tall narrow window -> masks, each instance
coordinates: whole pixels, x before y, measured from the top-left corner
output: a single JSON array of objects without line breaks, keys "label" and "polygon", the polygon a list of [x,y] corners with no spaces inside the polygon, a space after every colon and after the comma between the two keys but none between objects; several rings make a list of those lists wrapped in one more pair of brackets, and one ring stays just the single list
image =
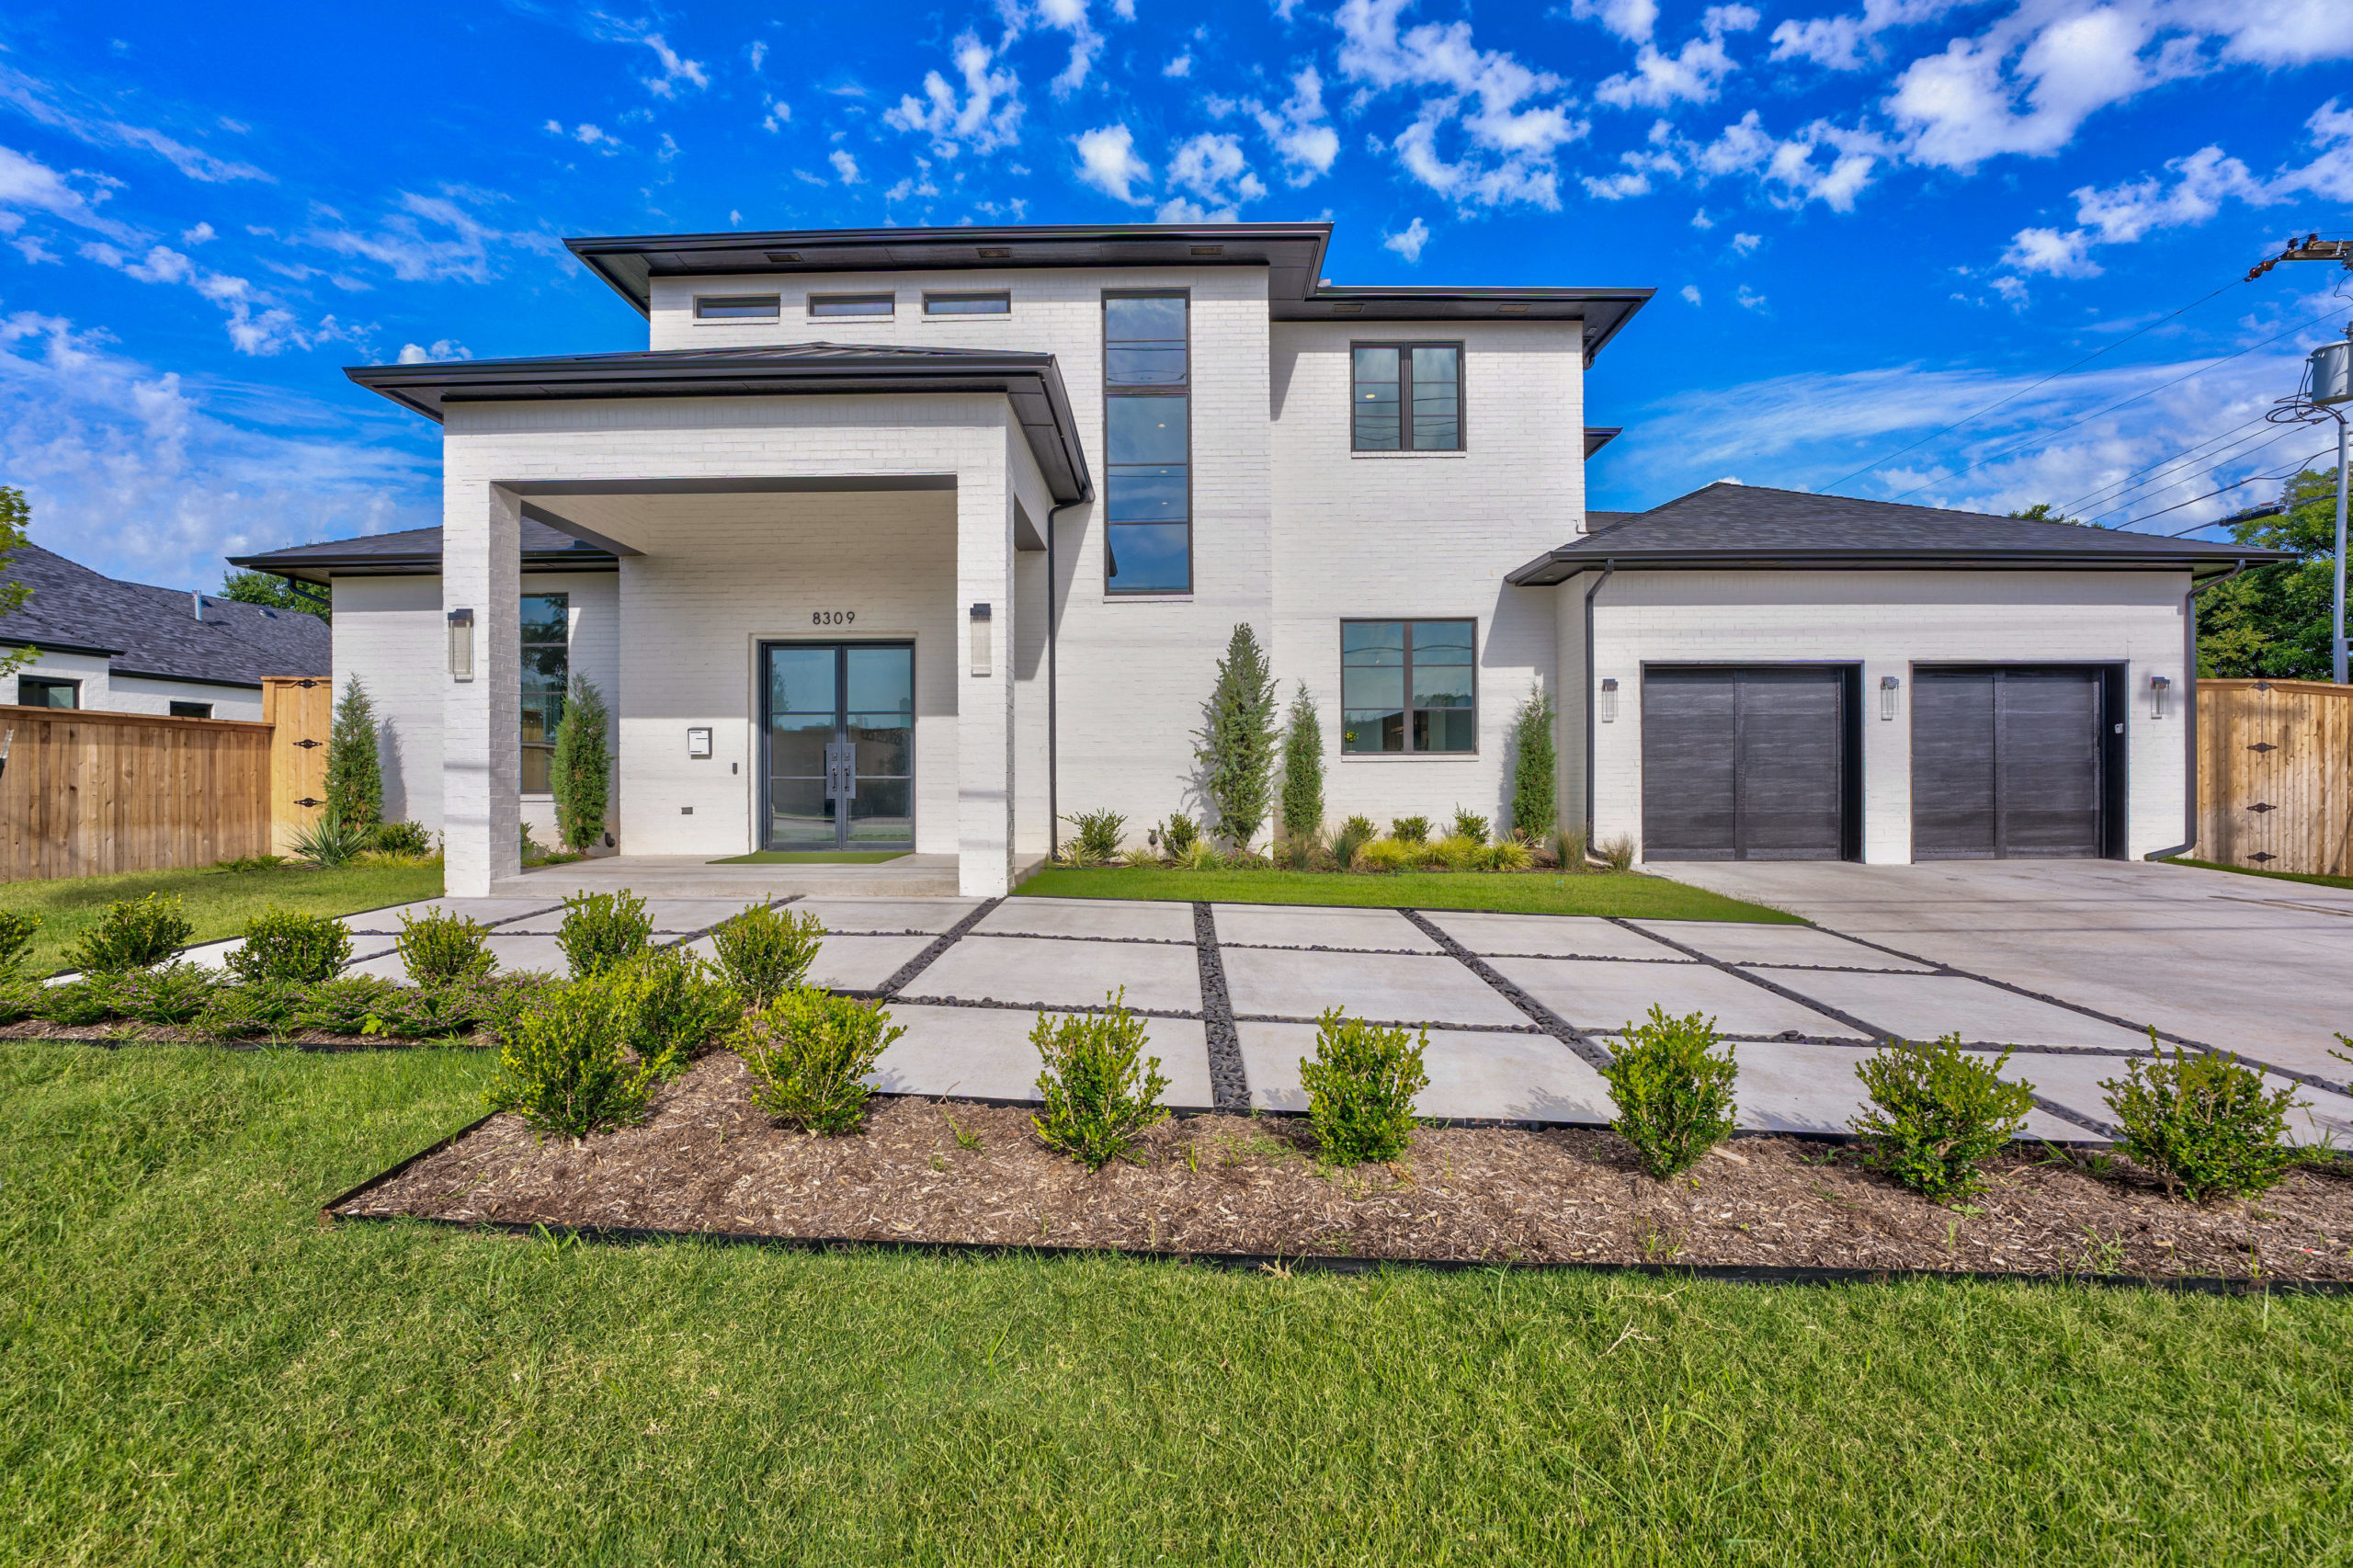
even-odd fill
[{"label": "tall narrow window", "polygon": [[1183,593],[1191,588],[1188,304],[1183,293],[1107,295],[1104,300],[1107,586],[1113,593]]},{"label": "tall narrow window", "polygon": [[1453,344],[1358,345],[1352,348],[1352,441],[1356,450],[1461,450],[1461,347]]},{"label": "tall narrow window", "polygon": [[1475,622],[1467,619],[1401,621],[1344,621],[1341,627],[1343,726],[1342,749],[1347,753],[1469,753],[1476,750]]},{"label": "tall narrow window", "polygon": [[551,793],[555,730],[560,722],[568,678],[568,595],[524,595],[520,600],[522,688],[521,699],[521,791],[527,794]]}]

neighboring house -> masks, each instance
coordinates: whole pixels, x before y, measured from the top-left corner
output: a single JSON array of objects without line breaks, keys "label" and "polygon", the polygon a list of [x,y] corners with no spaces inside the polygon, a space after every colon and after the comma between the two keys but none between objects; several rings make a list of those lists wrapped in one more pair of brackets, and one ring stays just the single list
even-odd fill
[{"label": "neighboring house", "polygon": [[616,833],[623,853],[699,855],[892,845],[956,855],[965,892],[996,894],[1049,848],[1053,813],[1123,812],[1132,838],[1174,811],[1202,814],[1191,733],[1233,625],[1256,627],[1287,699],[1302,683],[1324,714],[1327,818],[1507,813],[1511,712],[1540,682],[1559,696],[1562,815],[1654,858],[2144,852],[2185,838],[2186,599],[2193,580],[2268,553],[1724,485],[1588,532],[1583,465],[1612,431],[1586,424],[1584,370],[1651,294],[1638,288],[1336,288],[1322,280],[1328,224],[741,233],[572,241],[571,250],[650,323],[646,352],[353,369],[356,381],[444,426],[444,527],[242,558],[237,564],[326,584],[335,595],[336,679],[361,675],[386,721],[388,806],[445,832],[451,893],[481,893],[517,867],[517,822],[546,819],[544,745],[565,674],[604,687],[617,725]]},{"label": "neighboring house", "polygon": [[0,619],[0,648],[33,648],[38,656],[0,681],[0,700],[29,706],[260,722],[265,676],[322,676],[330,669],[330,631],[318,617],[179,590],[113,580],[37,545],[14,550],[3,575],[33,590],[22,608]]}]

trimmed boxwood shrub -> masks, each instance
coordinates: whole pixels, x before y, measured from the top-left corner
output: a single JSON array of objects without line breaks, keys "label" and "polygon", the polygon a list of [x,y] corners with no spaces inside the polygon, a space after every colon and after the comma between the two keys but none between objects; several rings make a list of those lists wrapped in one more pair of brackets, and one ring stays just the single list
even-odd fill
[{"label": "trimmed boxwood shrub", "polygon": [[1315,1055],[1300,1059],[1300,1076],[1310,1100],[1310,1116],[1323,1159],[1331,1164],[1346,1165],[1397,1159],[1410,1145],[1415,1126],[1414,1100],[1430,1083],[1423,1063],[1427,1030],[1413,1033],[1347,1017],[1336,1006],[1320,1015]]},{"label": "trimmed boxwood shrub", "polygon": [[2012,1053],[2006,1049],[1989,1063],[1980,1052],[1963,1051],[1957,1032],[1933,1044],[1893,1040],[1859,1064],[1856,1070],[1870,1096],[1870,1108],[1850,1119],[1850,1127],[1863,1141],[1867,1164],[1935,1201],[1945,1202],[1972,1195],[1983,1188],[1982,1162],[2003,1147],[2024,1122],[2033,1102],[2032,1086],[2009,1083],[1998,1075]]},{"label": "trimmed boxwood shrub", "polygon": [[68,960],[72,967],[88,973],[110,973],[151,966],[170,957],[188,942],[194,930],[178,897],[153,893],[140,899],[118,901],[108,905],[98,922],[82,934]]},{"label": "trimmed boxwood shrub", "polygon": [[620,1022],[624,1045],[645,1065],[664,1079],[679,1075],[743,1015],[743,1000],[706,960],[675,947],[652,951],[631,961],[605,971],[598,978],[608,985]]},{"label": "trimmed boxwood shrub", "polygon": [[833,995],[821,988],[799,987],[781,993],[764,1008],[745,1016],[732,1042],[753,1079],[753,1102],[774,1118],[822,1134],[836,1135],[855,1131],[862,1123],[870,1093],[866,1081],[884,1048],[905,1032],[880,1005]]},{"label": "trimmed boxwood shrub", "polygon": [[1612,1127],[1635,1146],[1642,1168],[1655,1179],[1664,1179],[1688,1168],[1733,1131],[1735,1062],[1731,1046],[1715,1054],[1720,1040],[1712,1019],[1699,1013],[1672,1018],[1654,1004],[1645,1024],[1630,1025],[1610,1065],[1602,1070],[1620,1113]]},{"label": "trimmed boxwood shrub", "polygon": [[644,900],[625,890],[618,893],[587,893],[564,900],[566,912],[557,939],[568,960],[574,979],[586,979],[616,965],[631,960],[647,950],[653,924]]},{"label": "trimmed boxwood shrub", "polygon": [[825,933],[823,924],[813,912],[791,913],[765,904],[754,904],[712,931],[713,945],[720,968],[748,1006],[758,1008],[802,983]]},{"label": "trimmed boxwood shrub", "polygon": [[2177,1050],[2170,1057],[2129,1060],[2126,1078],[2101,1083],[2121,1131],[2117,1148],[2163,1180],[2169,1196],[2179,1194],[2197,1203],[2216,1197],[2251,1198],[2274,1187],[2302,1157],[2285,1142],[2286,1113],[2295,1104],[2292,1087],[2267,1092],[2260,1073],[2241,1064],[2234,1054]]},{"label": "trimmed boxwood shrub", "polygon": [[1159,1058],[1143,1056],[1146,1021],[1124,1007],[1124,989],[1108,995],[1102,1013],[1038,1017],[1029,1040],[1041,1055],[1042,1070],[1036,1085],[1044,1106],[1032,1120],[1043,1142],[1095,1170],[1130,1152],[1140,1134],[1170,1114],[1159,1102],[1170,1082],[1161,1074]]},{"label": "trimmed boxwood shrub", "polygon": [[339,920],[331,916],[308,915],[274,907],[252,917],[246,925],[244,946],[225,957],[224,967],[240,983],[271,980],[313,984],[332,978],[351,957],[351,935]]},{"label": "trimmed boxwood shrub", "polygon": [[16,910],[0,910],[0,975],[10,975],[19,972],[42,924],[39,916]]},{"label": "trimmed boxwood shrub", "polygon": [[420,916],[404,914],[396,949],[413,983],[422,986],[441,985],[487,975],[497,962],[486,946],[490,927],[446,910],[432,910]]},{"label": "trimmed boxwood shrub", "polygon": [[625,1049],[622,1009],[616,1006],[613,976],[601,973],[551,989],[508,1021],[502,1032],[501,1077],[484,1095],[491,1108],[518,1112],[534,1130],[581,1138],[642,1119],[659,1077],[651,1065],[630,1060]]}]

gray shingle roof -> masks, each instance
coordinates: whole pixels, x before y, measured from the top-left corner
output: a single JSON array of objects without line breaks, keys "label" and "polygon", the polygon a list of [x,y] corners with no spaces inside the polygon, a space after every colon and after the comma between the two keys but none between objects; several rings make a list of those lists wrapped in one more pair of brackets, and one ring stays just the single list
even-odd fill
[{"label": "gray shingle roof", "polygon": [[1589,532],[1509,574],[1508,581],[1524,585],[1554,583],[1608,560],[1625,566],[1806,565],[2033,566],[2076,568],[2260,564],[2293,558],[2282,552],[2226,543],[2168,539],[2163,536],[1720,482],[1640,514],[1589,513]]},{"label": "gray shingle roof", "polygon": [[[231,560],[231,565],[321,583],[326,582],[329,571],[389,573],[410,572],[438,574],[442,552],[442,529],[427,528],[336,540],[315,542]],[[524,565],[532,570],[598,569],[614,563],[614,555],[527,517],[518,526]]]},{"label": "gray shingle roof", "polygon": [[117,581],[39,546],[28,545],[15,551],[4,575],[33,588],[25,608],[0,619],[0,643],[104,652],[114,674],[157,676],[256,687],[265,676],[324,676],[332,673],[329,627],[315,616],[204,596],[201,621],[188,591]]}]

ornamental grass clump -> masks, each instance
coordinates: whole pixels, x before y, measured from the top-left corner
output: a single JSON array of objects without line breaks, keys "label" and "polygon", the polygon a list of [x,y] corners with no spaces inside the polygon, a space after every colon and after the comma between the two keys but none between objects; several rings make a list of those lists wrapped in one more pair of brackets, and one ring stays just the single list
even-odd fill
[{"label": "ornamental grass clump", "polygon": [[659,1076],[649,1064],[631,1060],[625,1048],[622,1010],[617,1006],[610,976],[602,973],[549,990],[535,1006],[510,1018],[502,1031],[501,1077],[484,1096],[490,1108],[517,1112],[535,1131],[560,1133],[578,1139],[642,1119]]},{"label": "ornamental grass clump", "polygon": [[2012,1053],[2006,1049],[1989,1063],[1981,1053],[1961,1051],[1957,1032],[1933,1044],[1893,1040],[1858,1064],[1857,1071],[1870,1096],[1870,1107],[1848,1123],[1862,1141],[1868,1165],[1932,1200],[1944,1203],[1973,1195],[1984,1187],[1981,1163],[2003,1147],[2023,1124],[2033,1103],[2032,1085],[2009,1083],[1999,1075]]},{"label": "ornamental grass clump", "polygon": [[110,903],[97,923],[83,933],[68,958],[72,967],[88,973],[110,973],[150,967],[170,957],[188,942],[195,928],[184,914],[180,898],[155,893],[138,899]]},{"label": "ornamental grass clump", "polygon": [[813,912],[790,913],[759,903],[715,928],[712,938],[719,967],[749,1008],[762,1008],[778,996],[802,984],[826,932],[821,921]]},{"label": "ornamental grass clump", "polygon": [[224,958],[224,966],[238,983],[272,980],[312,984],[330,979],[351,959],[351,935],[339,920],[330,916],[308,915],[281,908],[268,908],[247,922],[243,946]]},{"label": "ornamental grass clump", "polygon": [[1368,818],[1359,814],[1348,816],[1334,834],[1331,844],[1333,857],[1343,869],[1354,866],[1358,851],[1378,837],[1376,825]]},{"label": "ornamental grass clump", "polygon": [[1602,1070],[1620,1114],[1611,1126],[1636,1147],[1642,1169],[1661,1181],[1688,1168],[1733,1131],[1735,1062],[1731,1046],[1715,1054],[1720,1040],[1713,1019],[1698,1013],[1672,1018],[1654,1004],[1645,1024],[1630,1025],[1610,1065]]},{"label": "ornamental grass clump", "polygon": [[490,927],[446,910],[432,910],[421,916],[404,914],[395,949],[411,980],[419,986],[438,986],[485,976],[497,963],[487,945]]},{"label": "ornamental grass clump", "polygon": [[566,913],[557,937],[575,980],[590,978],[647,951],[653,923],[644,900],[626,890],[617,893],[590,893],[565,899]]},{"label": "ornamental grass clump", "polygon": [[1351,862],[1354,869],[1379,873],[1402,871],[1416,867],[1427,856],[1427,846],[1415,842],[1392,838],[1365,843],[1358,848]]},{"label": "ornamental grass clump", "polygon": [[862,1124],[870,1091],[866,1080],[884,1049],[904,1033],[880,1004],[836,996],[819,987],[795,987],[778,994],[763,1007],[745,1014],[730,1040],[753,1079],[753,1102],[775,1119],[825,1136],[855,1132]]},{"label": "ornamental grass clump", "polygon": [[1123,989],[1108,994],[1103,1012],[1051,1017],[1040,1013],[1029,1039],[1043,1062],[1037,1085],[1043,1106],[1032,1121],[1046,1146],[1068,1154],[1092,1170],[1130,1153],[1142,1133],[1170,1114],[1159,1102],[1169,1085],[1157,1056],[1145,1057],[1146,1021],[1125,1007]]},{"label": "ornamental grass clump", "polygon": [[1346,1165],[1398,1159],[1410,1145],[1415,1127],[1414,1100],[1430,1083],[1424,1066],[1427,1030],[1414,1034],[1349,1017],[1336,1006],[1320,1015],[1315,1055],[1300,1059],[1300,1076],[1310,1100],[1310,1116],[1322,1158],[1330,1165]]},{"label": "ornamental grass clump", "polygon": [[2200,1204],[2212,1198],[2252,1198],[2276,1186],[2302,1157],[2285,1142],[2287,1112],[2296,1104],[2291,1088],[2266,1091],[2260,1073],[2241,1064],[2232,1054],[2177,1050],[2172,1056],[2129,1060],[2126,1079],[2101,1082],[2121,1132],[2116,1147],[2161,1178],[2169,1196],[2181,1195]]}]

